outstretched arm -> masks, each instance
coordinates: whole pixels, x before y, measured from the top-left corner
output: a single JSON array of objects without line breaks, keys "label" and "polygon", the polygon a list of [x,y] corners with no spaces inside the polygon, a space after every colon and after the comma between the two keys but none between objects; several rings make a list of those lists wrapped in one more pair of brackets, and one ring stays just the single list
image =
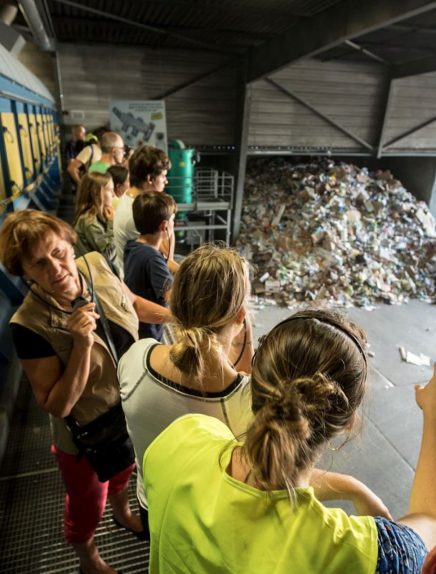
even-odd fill
[{"label": "outstretched arm", "polygon": [[310,480],[310,484],[314,489],[316,497],[320,500],[350,500],[353,504],[358,515],[381,516],[392,519],[389,511],[382,501],[372,490],[359,480],[349,475],[342,474],[318,469],[313,469]]},{"label": "outstretched arm", "polygon": [[424,421],[420,452],[410,498],[408,515],[399,520],[412,528],[422,537],[429,549],[436,544],[436,489],[435,485],[436,469],[436,363],[432,377],[426,386],[415,385],[416,401],[423,412]]},{"label": "outstretched arm", "polygon": [[129,289],[125,283],[122,283],[122,287],[132,304],[137,314],[139,320],[144,323],[159,324],[169,321],[171,317],[171,313],[169,309],[136,295]]}]

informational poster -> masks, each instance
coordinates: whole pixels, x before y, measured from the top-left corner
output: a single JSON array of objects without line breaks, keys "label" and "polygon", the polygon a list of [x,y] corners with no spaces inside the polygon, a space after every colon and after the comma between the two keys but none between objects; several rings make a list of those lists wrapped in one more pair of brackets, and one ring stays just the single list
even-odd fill
[{"label": "informational poster", "polygon": [[121,135],[128,146],[134,148],[143,143],[148,145],[152,145],[166,152],[167,152],[167,137],[165,107],[165,103],[163,100],[149,101],[129,101],[113,100],[110,104],[110,119],[111,129]]}]

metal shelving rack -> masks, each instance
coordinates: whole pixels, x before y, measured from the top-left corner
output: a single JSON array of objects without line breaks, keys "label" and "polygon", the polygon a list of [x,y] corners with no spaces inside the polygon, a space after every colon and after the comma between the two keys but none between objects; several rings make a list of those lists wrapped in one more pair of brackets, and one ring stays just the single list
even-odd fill
[{"label": "metal shelving rack", "polygon": [[[220,238],[228,245],[230,244],[231,226],[231,217],[234,195],[234,178],[231,174],[211,168],[196,168],[193,179],[192,202],[188,203],[178,203],[178,214],[186,214],[186,217],[178,218],[176,224],[176,231],[179,237],[192,248],[201,245],[205,242],[215,240],[217,231],[223,232]],[[175,191],[177,187],[176,177],[171,180],[171,193]],[[180,177],[180,187],[187,182]]]}]

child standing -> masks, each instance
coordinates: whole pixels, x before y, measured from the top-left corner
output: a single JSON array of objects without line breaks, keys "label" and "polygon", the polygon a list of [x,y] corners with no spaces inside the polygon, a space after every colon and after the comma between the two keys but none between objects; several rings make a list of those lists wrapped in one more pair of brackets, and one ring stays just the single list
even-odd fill
[{"label": "child standing", "polygon": [[[176,210],[175,200],[170,195],[160,192],[149,192],[136,197],[132,205],[134,223],[140,235],[137,239],[127,241],[124,253],[124,280],[132,292],[158,304],[166,307],[172,281],[172,276],[167,264],[168,258],[160,251],[163,241],[170,240],[174,232],[174,221]],[[157,324],[139,323],[139,338],[153,338],[160,342],[163,332],[163,326]]]},{"label": "child standing", "polygon": [[104,255],[113,271],[119,276],[119,271],[116,265],[116,255],[113,236],[113,211],[112,202],[114,195],[114,186],[112,178],[109,174],[95,172],[86,174],[81,179],[78,191],[74,227],[77,234],[77,241],[75,248],[77,256],[81,256],[89,252],[96,251]]}]

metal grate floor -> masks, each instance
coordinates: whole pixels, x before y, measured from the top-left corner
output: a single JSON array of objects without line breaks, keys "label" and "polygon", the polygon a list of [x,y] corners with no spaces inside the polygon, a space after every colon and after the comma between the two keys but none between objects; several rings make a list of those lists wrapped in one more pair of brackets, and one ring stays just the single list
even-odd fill
[{"label": "metal grate floor", "polygon": [[[27,382],[23,380],[15,409],[7,448],[0,472],[0,570],[2,574],[78,574],[78,560],[73,550],[63,541],[63,525],[64,488],[54,457],[50,452],[50,434],[48,416],[37,407]],[[124,574],[145,574],[148,568],[149,544],[137,540],[129,533],[116,527],[111,520],[111,513],[108,507],[96,533],[96,542],[102,555],[114,568],[122,570]],[[135,481],[132,476],[130,484],[130,497],[132,508],[136,508]]]}]

